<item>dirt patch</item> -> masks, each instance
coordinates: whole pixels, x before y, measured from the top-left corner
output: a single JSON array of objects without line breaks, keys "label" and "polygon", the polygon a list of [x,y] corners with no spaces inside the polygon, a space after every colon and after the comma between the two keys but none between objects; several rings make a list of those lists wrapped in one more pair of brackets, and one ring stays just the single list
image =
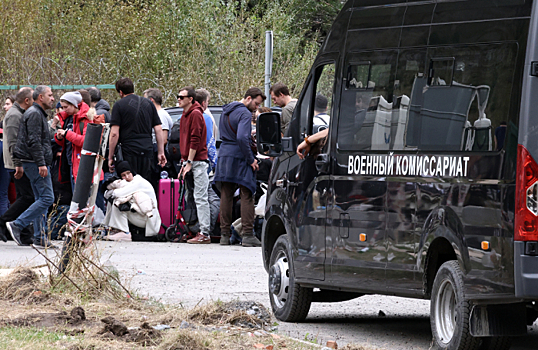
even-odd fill
[{"label": "dirt patch", "polygon": [[131,340],[141,345],[146,346],[157,345],[161,340],[162,336],[162,332],[157,330],[152,327],[147,323],[143,323],[140,327],[140,329],[130,330]]},{"label": "dirt patch", "polygon": [[43,291],[40,287],[41,285],[39,276],[34,271],[29,268],[19,267],[7,276],[1,279],[0,280],[0,298],[6,300],[28,304],[43,302],[49,298],[49,294]]},{"label": "dirt patch", "polygon": [[121,340],[127,342],[135,342],[144,346],[149,346],[158,345],[162,337],[161,332],[152,327],[146,322],[142,323],[140,327],[134,327],[130,329],[123,323],[110,316],[109,316],[101,320],[105,325],[98,333],[103,339],[112,339]]},{"label": "dirt patch", "polygon": [[121,322],[115,319],[114,317],[109,316],[105,318],[104,317],[101,321],[105,324],[104,328],[98,333],[103,334],[112,333],[112,335],[119,337],[123,336],[129,332],[128,328]]},{"label": "dirt patch", "polygon": [[81,326],[87,326],[92,324],[87,322],[84,309],[80,307],[74,307],[69,314],[65,311],[54,313],[35,313],[18,317],[10,320],[0,320],[0,324],[8,326],[23,327],[48,328],[52,328],[56,329],[60,326],[68,326],[72,327]]}]

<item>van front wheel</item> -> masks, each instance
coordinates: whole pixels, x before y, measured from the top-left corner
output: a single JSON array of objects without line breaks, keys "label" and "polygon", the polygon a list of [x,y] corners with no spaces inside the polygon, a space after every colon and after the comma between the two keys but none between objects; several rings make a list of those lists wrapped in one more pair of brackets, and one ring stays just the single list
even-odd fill
[{"label": "van front wheel", "polygon": [[430,311],[430,320],[434,343],[436,344],[438,349],[455,350],[474,350],[478,349],[481,343],[480,339],[474,337],[470,334],[469,321],[469,317],[472,306],[470,302],[463,293],[463,274],[457,261],[448,261],[441,266],[437,273],[433,284]]},{"label": "van front wheel", "polygon": [[309,311],[311,305],[313,292],[313,288],[304,288],[295,283],[290,245],[286,235],[282,235],[276,241],[271,254],[269,276],[269,288],[270,300],[273,312],[276,318],[285,322],[296,322],[303,321],[306,317]]}]

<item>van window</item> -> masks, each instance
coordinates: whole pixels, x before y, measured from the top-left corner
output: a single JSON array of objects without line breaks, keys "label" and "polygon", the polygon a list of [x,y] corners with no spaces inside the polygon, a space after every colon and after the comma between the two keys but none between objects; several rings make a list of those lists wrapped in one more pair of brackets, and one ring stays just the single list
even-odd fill
[{"label": "van window", "polygon": [[[303,98],[300,102],[299,109],[300,107],[299,114],[300,125],[299,127],[300,133],[298,142],[302,142],[300,140],[304,139],[305,136],[310,135],[309,122],[311,111],[311,107],[312,95],[314,86],[314,82],[312,78],[310,78],[305,88],[305,92]],[[292,124],[296,123],[290,123],[290,129],[292,128]]]},{"label": "van window", "polygon": [[396,67],[396,51],[376,52],[360,54],[353,54],[348,60],[346,81],[341,96],[340,115],[338,125],[338,139],[337,144],[339,149],[348,150],[380,150],[389,148],[391,134],[390,129],[394,83],[394,75]]},{"label": "van window", "polygon": [[299,106],[300,130],[300,137],[303,138],[307,135],[310,135],[329,127],[330,121],[330,113],[333,99],[335,76],[335,62],[323,64],[315,68],[313,77],[309,79]]},{"label": "van window", "polygon": [[477,45],[470,47],[453,47],[429,48],[427,58],[429,69],[426,75],[419,72],[413,78],[411,90],[400,90],[401,94],[410,98],[407,122],[406,137],[404,149],[415,149],[427,151],[494,151],[503,148],[504,135],[501,124],[518,117],[509,113],[517,50],[517,45],[512,43],[489,45]]},{"label": "van window", "polygon": [[312,124],[312,134],[316,133],[328,128],[330,124],[330,115],[333,99],[333,94],[335,79],[335,64],[331,63],[323,66],[318,72],[320,74],[317,82],[316,91],[314,98],[314,114]]},{"label": "van window", "polygon": [[518,111],[510,111],[517,50],[517,43],[507,43],[454,47],[437,47],[410,49],[401,49],[397,55],[392,51],[357,54],[348,60],[346,82],[343,86],[338,127],[338,150],[404,150],[484,152],[502,150],[507,133],[506,124],[518,125]]}]

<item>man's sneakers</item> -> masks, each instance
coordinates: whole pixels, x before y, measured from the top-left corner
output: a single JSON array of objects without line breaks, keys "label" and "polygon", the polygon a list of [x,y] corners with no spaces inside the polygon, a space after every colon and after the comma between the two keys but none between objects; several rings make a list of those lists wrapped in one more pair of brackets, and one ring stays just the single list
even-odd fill
[{"label": "man's sneakers", "polygon": [[221,232],[220,240],[219,244],[222,245],[230,245],[230,234],[222,234]]},{"label": "man's sneakers", "polygon": [[13,222],[6,222],[6,226],[11,236],[16,243],[20,246],[22,245],[21,238],[21,229],[16,226]]},{"label": "man's sneakers", "polygon": [[211,242],[211,238],[201,233],[198,233],[195,237],[187,241],[187,243],[192,244],[210,244]]},{"label": "man's sneakers", "polygon": [[51,241],[39,239],[34,239],[34,241],[32,245],[32,247],[39,249],[57,249],[59,248],[50,242]]},{"label": "man's sneakers", "polygon": [[122,242],[122,241],[126,242],[130,242],[132,241],[132,237],[130,233],[131,232],[115,231],[111,231],[108,235],[103,238],[103,239],[111,241]]},{"label": "man's sneakers", "polygon": [[242,238],[242,246],[245,247],[261,247],[261,243],[260,241],[255,235],[251,234],[244,234]]}]

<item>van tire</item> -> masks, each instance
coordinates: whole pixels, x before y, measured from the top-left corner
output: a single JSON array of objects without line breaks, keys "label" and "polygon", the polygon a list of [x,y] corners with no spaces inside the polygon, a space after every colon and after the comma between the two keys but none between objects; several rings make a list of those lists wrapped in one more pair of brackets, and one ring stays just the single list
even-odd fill
[{"label": "van tire", "polygon": [[295,279],[290,245],[286,235],[281,235],[276,241],[271,254],[269,268],[269,296],[273,312],[276,318],[285,322],[297,322],[304,321],[308,314],[312,302],[313,288],[305,288],[295,283]]},{"label": "van tire", "polygon": [[512,338],[510,337],[504,337],[501,336],[497,337],[490,337],[482,338],[482,346],[481,344],[480,350],[507,350],[511,348],[512,342]]},{"label": "van tire", "polygon": [[480,338],[473,337],[470,333],[469,317],[472,307],[471,303],[464,294],[464,289],[463,274],[457,261],[446,261],[438,270],[433,283],[432,294],[430,306],[430,321],[433,338],[434,348],[450,350],[475,350],[479,349],[481,342]]}]

